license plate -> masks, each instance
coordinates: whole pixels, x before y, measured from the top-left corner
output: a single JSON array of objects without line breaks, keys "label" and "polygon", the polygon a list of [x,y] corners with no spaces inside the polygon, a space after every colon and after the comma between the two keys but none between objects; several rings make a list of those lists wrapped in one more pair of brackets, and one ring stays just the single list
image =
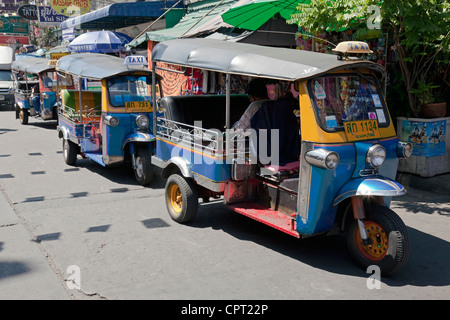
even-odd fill
[{"label": "license plate", "polygon": [[149,101],[130,101],[125,103],[125,107],[128,112],[153,112],[152,107]]},{"label": "license plate", "polygon": [[360,140],[375,139],[380,138],[380,132],[379,134],[378,124],[377,120],[364,120],[360,121],[345,122],[344,128],[348,141],[355,141]]}]

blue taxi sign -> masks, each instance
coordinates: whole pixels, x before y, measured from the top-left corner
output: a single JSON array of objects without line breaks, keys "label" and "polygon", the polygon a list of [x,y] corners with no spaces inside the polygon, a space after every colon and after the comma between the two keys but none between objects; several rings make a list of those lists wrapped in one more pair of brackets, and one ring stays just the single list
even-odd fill
[{"label": "blue taxi sign", "polygon": [[148,65],[147,59],[143,56],[127,56],[124,60],[124,65]]}]

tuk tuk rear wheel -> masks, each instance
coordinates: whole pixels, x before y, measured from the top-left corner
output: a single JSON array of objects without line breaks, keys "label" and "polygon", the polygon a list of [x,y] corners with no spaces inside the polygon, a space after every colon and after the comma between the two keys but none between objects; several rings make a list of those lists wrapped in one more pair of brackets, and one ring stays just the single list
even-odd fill
[{"label": "tuk tuk rear wheel", "polygon": [[69,165],[73,165],[76,163],[77,157],[77,146],[71,141],[67,139],[63,139],[63,155],[65,163]]},{"label": "tuk tuk rear wheel", "polygon": [[193,220],[198,210],[198,193],[195,184],[191,179],[187,179],[178,174],[172,174],[168,179],[165,188],[165,196],[166,204],[170,217],[175,221],[179,223],[186,223]]},{"label": "tuk tuk rear wheel", "polygon": [[28,124],[29,116],[28,110],[21,108],[19,112],[19,116],[20,122],[23,126],[24,125]]},{"label": "tuk tuk rear wheel", "polygon": [[144,147],[139,147],[136,152],[135,161],[134,172],[136,179],[140,185],[145,186],[149,184],[153,179],[153,167],[151,163],[151,155],[148,149]]},{"label": "tuk tuk rear wheel", "polygon": [[373,205],[365,207],[365,213],[366,217],[364,221],[365,228],[369,239],[369,244],[365,246],[362,242],[357,221],[355,219],[350,226],[346,236],[347,246],[350,254],[356,263],[363,268],[367,269],[371,265],[377,265],[380,269],[381,274],[386,275],[390,274],[402,268],[408,259],[410,250],[410,243],[405,224],[395,212],[384,206]]}]

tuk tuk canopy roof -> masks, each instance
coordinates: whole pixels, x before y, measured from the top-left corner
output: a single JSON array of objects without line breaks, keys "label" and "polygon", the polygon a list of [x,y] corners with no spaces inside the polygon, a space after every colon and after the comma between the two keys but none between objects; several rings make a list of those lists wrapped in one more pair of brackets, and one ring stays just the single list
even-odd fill
[{"label": "tuk tuk canopy roof", "polygon": [[327,72],[336,71],[352,67],[368,68],[384,75],[385,70],[381,65],[365,60],[356,60],[346,61],[338,60],[336,55],[319,53],[301,50],[269,47],[256,45],[217,40],[194,38],[196,39],[178,39],[165,41],[155,46],[152,53],[152,62],[163,62],[177,65],[226,73],[237,74],[291,81],[311,78]]},{"label": "tuk tuk canopy roof", "polygon": [[77,54],[72,54],[61,57],[58,61],[56,70],[69,73],[75,75],[86,78],[95,79],[99,80],[105,78],[111,77],[116,75],[139,71],[148,74],[146,75],[151,75],[151,70],[144,66],[132,65],[124,65],[124,59],[106,54],[90,53],[81,53]]},{"label": "tuk tuk canopy roof", "polygon": [[53,70],[55,70],[55,66],[53,65],[49,65],[49,59],[38,57],[32,57],[28,58],[24,58],[16,60],[12,63],[11,68],[13,70],[22,71],[26,73],[34,74],[38,74],[42,72]]}]

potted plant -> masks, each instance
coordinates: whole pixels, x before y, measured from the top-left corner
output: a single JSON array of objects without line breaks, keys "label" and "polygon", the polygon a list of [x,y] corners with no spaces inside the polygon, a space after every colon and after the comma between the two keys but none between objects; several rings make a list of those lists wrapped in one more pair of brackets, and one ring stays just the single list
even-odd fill
[{"label": "potted plant", "polygon": [[447,109],[446,106],[446,102],[438,102],[434,94],[433,89],[438,89],[439,86],[419,80],[418,83],[418,88],[412,88],[410,92],[417,97],[418,104],[421,111],[422,117],[427,118],[436,118],[445,117]]}]

